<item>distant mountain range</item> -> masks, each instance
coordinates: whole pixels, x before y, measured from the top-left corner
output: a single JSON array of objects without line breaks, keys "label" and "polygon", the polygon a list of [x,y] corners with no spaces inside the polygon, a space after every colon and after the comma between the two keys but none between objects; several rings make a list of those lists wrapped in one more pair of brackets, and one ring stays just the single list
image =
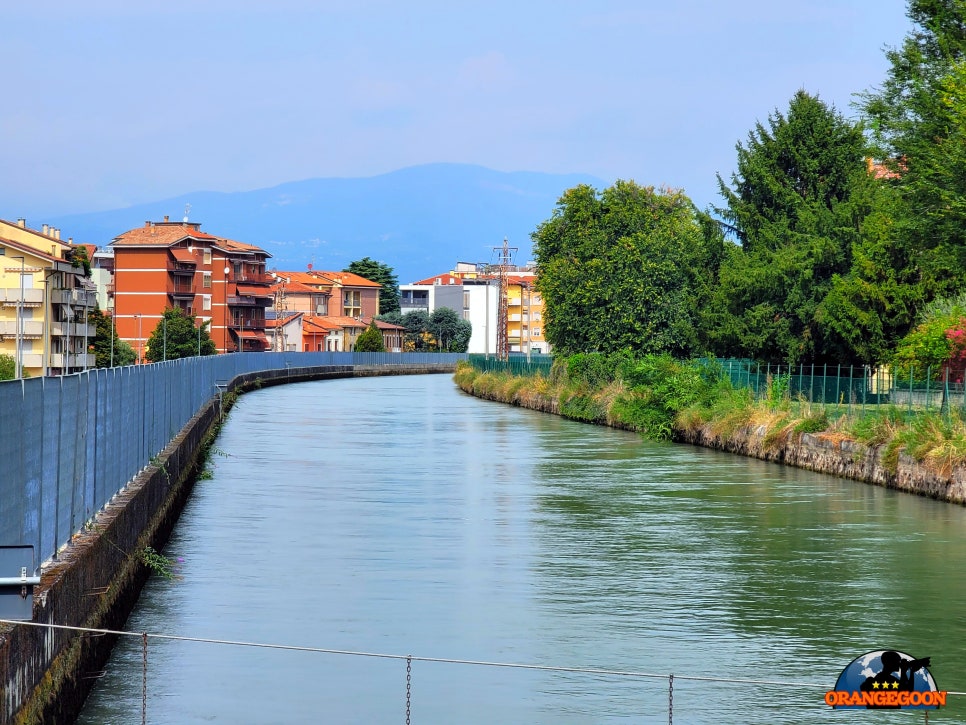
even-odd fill
[{"label": "distant mountain range", "polygon": [[62,237],[103,247],[126,230],[169,216],[172,221],[184,218],[187,204],[189,220],[202,223],[202,231],[260,246],[271,254],[270,269],[302,271],[311,263],[315,269],[340,270],[353,261],[367,256],[394,268],[401,285],[451,270],[457,262],[498,262],[494,247],[501,247],[505,236],[514,248],[513,263],[523,264],[532,259],[530,235],[540,223],[550,217],[561,194],[582,182],[603,190],[609,183],[589,175],[524,172],[500,172],[469,164],[428,164],[367,178],[326,178],[292,182],[265,189],[236,193],[195,192],[123,209],[65,216],[42,221],[61,230]]}]

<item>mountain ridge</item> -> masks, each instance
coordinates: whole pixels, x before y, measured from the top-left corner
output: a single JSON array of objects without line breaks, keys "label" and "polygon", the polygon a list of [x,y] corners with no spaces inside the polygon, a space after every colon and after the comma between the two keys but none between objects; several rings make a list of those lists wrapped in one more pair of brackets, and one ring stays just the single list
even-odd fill
[{"label": "mountain ridge", "polygon": [[293,271],[305,269],[309,263],[318,269],[338,270],[366,256],[393,267],[401,284],[451,270],[456,262],[496,262],[494,250],[507,238],[511,246],[519,249],[512,262],[520,265],[531,260],[530,235],[542,221],[550,218],[560,196],[571,187],[585,183],[601,190],[607,182],[588,174],[555,174],[528,171],[502,172],[471,164],[435,163],[413,166],[370,177],[324,177],[285,182],[266,188],[238,192],[196,191],[120,209],[60,216],[46,221],[76,241],[105,246],[117,236],[148,221],[182,218],[187,208],[189,220],[201,222],[203,231],[259,246],[272,255],[268,268]]}]

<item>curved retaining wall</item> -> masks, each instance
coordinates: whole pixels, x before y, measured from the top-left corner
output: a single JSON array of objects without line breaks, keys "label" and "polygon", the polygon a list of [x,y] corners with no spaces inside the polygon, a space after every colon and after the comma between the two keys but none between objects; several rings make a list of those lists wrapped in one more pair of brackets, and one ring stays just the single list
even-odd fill
[{"label": "curved retaining wall", "polygon": [[[162,550],[192,490],[205,451],[219,429],[233,396],[224,401],[215,396],[192,418],[162,452],[99,513],[42,572],[40,584],[34,588],[33,622],[86,628],[121,630],[150,572],[137,555],[147,546]],[[115,636],[96,636],[26,624],[0,625],[0,723],[61,723],[74,721],[114,644]],[[381,375],[453,373],[454,364],[335,366],[254,372],[235,377],[227,386],[227,393],[239,393],[260,387],[314,380]]]}]

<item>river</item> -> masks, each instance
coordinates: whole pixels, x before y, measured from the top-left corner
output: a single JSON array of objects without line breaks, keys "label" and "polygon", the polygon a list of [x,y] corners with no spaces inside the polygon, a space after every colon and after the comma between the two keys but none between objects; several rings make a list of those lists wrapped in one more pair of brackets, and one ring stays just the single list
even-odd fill
[{"label": "river", "polygon": [[[966,509],[841,479],[690,446],[645,442],[637,435],[467,397],[446,374],[333,380],[268,388],[241,396],[214,445],[209,479],[200,481],[164,553],[178,562],[178,579],[151,578],[126,629],[186,639],[148,638],[146,715],[148,723],[402,723],[434,723],[668,723],[681,723],[922,722],[923,713],[836,712],[823,703],[824,694],[850,660],[872,650],[894,649],[931,660],[930,670],[941,690],[966,691],[966,580],[956,569],[966,558]],[[89,725],[142,722],[142,638],[124,637],[77,722]],[[321,652],[317,649],[556,668],[542,669],[418,660],[411,663],[408,700],[405,659]],[[929,713],[930,722],[966,720],[966,698],[949,695],[950,707]]]}]

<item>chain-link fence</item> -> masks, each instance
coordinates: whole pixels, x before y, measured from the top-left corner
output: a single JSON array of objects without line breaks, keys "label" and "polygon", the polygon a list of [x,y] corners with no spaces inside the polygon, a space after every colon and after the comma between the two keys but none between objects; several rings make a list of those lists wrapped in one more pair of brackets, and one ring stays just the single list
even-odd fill
[{"label": "chain-link fence", "polygon": [[402,353],[248,353],[188,358],[147,365],[96,369],[68,376],[34,378],[0,383],[0,462],[0,545],[32,545],[41,561],[53,555],[100,509],[159,454],[190,419],[231,380],[241,374],[270,370],[347,366],[455,364],[464,354]]}]

